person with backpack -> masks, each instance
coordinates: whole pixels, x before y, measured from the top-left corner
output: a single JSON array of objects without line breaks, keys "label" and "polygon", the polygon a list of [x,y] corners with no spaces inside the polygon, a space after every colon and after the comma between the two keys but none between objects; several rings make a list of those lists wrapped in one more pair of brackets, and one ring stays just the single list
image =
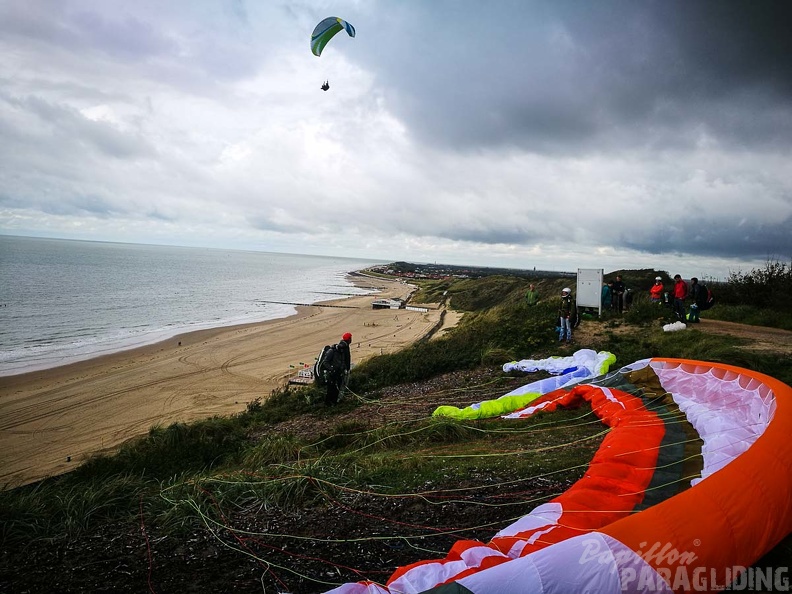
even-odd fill
[{"label": "person with backpack", "polygon": [[700,323],[700,312],[709,309],[710,293],[708,289],[705,285],[699,283],[697,277],[691,277],[690,296],[693,302],[690,307],[690,310],[687,319],[687,323]]},{"label": "person with backpack", "polygon": [[351,359],[350,344],[352,340],[352,334],[347,332],[342,337],[338,344],[325,347],[320,355],[315,368],[315,377],[318,384],[324,383],[326,387],[325,404],[330,407],[338,403],[339,394],[346,384],[351,366]]}]

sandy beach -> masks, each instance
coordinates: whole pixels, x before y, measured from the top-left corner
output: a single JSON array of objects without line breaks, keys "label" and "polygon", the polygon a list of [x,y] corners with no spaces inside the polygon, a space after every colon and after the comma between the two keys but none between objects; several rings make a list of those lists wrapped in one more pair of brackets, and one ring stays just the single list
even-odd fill
[{"label": "sandy beach", "polygon": [[239,412],[256,398],[266,399],[305,363],[311,364],[323,345],[337,342],[345,331],[353,333],[352,352],[353,365],[375,354],[392,352],[409,345],[439,325],[442,310],[432,305],[428,312],[371,308],[372,299],[386,297],[407,298],[413,287],[400,281],[355,276],[354,284],[378,290],[378,295],[353,297],[310,306],[300,306],[296,315],[278,320],[192,332],[155,344],[52,369],[0,378],[0,489],[15,486],[71,470],[92,453],[110,450],[156,426]]}]

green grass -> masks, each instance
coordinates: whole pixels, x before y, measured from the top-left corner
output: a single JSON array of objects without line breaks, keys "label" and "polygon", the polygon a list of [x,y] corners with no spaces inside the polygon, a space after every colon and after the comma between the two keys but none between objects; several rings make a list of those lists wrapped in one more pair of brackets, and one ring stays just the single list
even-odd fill
[{"label": "green grass", "polygon": [[[308,403],[322,397],[317,387],[278,390],[268,400],[251,402],[244,412],[233,416],[152,428],[148,435],[128,443],[112,456],[95,456],[70,474],[0,493],[0,537],[4,546],[22,546],[31,540],[69,538],[111,521],[134,521],[141,509],[162,529],[177,534],[225,511],[255,505],[298,509],[318,505],[345,488],[392,493],[419,491],[429,485],[468,481],[484,473],[512,477],[550,475],[568,483],[576,479],[590,460],[604,427],[582,411],[562,411],[518,422],[499,420],[464,423],[434,419],[374,426],[362,420],[345,422],[306,438],[278,430],[279,423],[311,413],[330,419],[339,412],[354,410],[360,403],[350,399],[331,411]],[[397,353],[375,357],[356,367],[349,384],[353,392],[374,400],[389,386],[426,380],[446,372],[470,369],[527,357],[541,358],[558,354],[555,331],[556,297],[568,279],[534,280],[544,298],[535,308],[522,302],[528,280],[489,276],[480,280],[421,282],[423,297],[432,301],[446,292],[453,306],[468,311],[463,323],[439,340],[422,341]],[[656,355],[726,363],[757,370],[792,385],[792,361],[789,356],[767,355],[744,349],[740,340],[706,334],[695,328],[685,332],[665,333],[661,325],[669,320],[668,309],[638,298],[624,318],[609,316],[591,323],[604,327],[605,337],[588,347],[615,353],[619,365]],[[785,325],[789,318],[750,305],[717,305],[706,317],[763,322],[772,317]],[[654,270],[636,276],[654,278]]]},{"label": "green grass", "polygon": [[[148,518],[164,530],[176,534],[209,518],[217,519],[221,510],[238,509],[252,504],[296,510],[321,503],[342,487],[398,494],[477,473],[508,473],[513,476],[554,475],[572,481],[580,476],[605,429],[586,412],[568,411],[519,422],[498,420],[468,424],[441,419],[388,424],[371,430],[352,422],[338,424],[333,431],[310,441],[273,433],[226,452],[222,465],[215,456],[207,465],[156,479],[147,463],[153,450],[171,461],[159,468],[170,468],[184,453],[184,444],[195,440],[181,424],[157,430],[135,444],[129,444],[117,457],[99,458],[86,464],[77,472],[33,485],[0,493],[0,517],[4,518],[2,536],[4,546],[20,545],[35,539],[71,538],[109,521],[134,521],[142,505]],[[249,411],[225,420],[238,426],[231,434],[252,426]],[[136,474],[111,471],[123,468],[123,462],[144,471]],[[253,414],[265,413],[268,403],[258,403]]]},{"label": "green grass", "polygon": [[[466,480],[477,473],[506,474],[513,477],[550,476],[572,480],[578,478],[604,434],[603,427],[584,411],[566,411],[558,414],[549,422],[541,416],[521,423],[498,421],[474,426],[443,420],[427,420],[405,424],[397,423],[375,430],[357,430],[347,425],[311,444],[301,443],[298,457],[290,447],[284,459],[279,461],[274,451],[267,456],[268,464],[262,464],[258,458],[248,459],[242,467],[226,472],[205,473],[188,482],[182,481],[162,489],[162,497],[175,509],[181,508],[187,516],[214,516],[218,509],[240,508],[251,502],[286,509],[299,509],[316,505],[346,489],[387,494],[400,494],[424,490],[430,485],[455,479]],[[548,443],[557,444],[551,455],[547,454]],[[275,450],[283,451],[279,444]]]},{"label": "green grass", "polygon": [[759,308],[753,305],[742,304],[740,305],[725,305],[719,304],[703,313],[703,316],[707,318],[752,325],[758,326],[773,327],[782,329],[792,331],[792,312],[776,309]]},{"label": "green grass", "polygon": [[147,436],[124,444],[115,455],[95,455],[76,470],[73,475],[78,479],[91,479],[128,474],[139,475],[146,478],[161,479],[190,470],[197,471],[226,463],[238,456],[246,442],[244,417],[215,417],[188,424],[176,423],[166,427],[154,426]]}]

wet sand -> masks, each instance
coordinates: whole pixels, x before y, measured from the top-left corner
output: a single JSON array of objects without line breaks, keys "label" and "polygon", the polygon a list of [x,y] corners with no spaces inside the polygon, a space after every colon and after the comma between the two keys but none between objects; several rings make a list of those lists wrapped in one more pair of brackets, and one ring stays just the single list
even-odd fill
[{"label": "wet sand", "polygon": [[92,453],[111,450],[133,437],[146,433],[153,426],[235,413],[257,398],[265,399],[276,389],[285,385],[303,364],[312,364],[323,345],[337,342],[345,331],[354,334],[351,348],[353,365],[375,354],[394,352],[424,336],[441,322],[441,310],[432,305],[427,313],[404,310],[374,310],[370,303],[376,298],[397,297],[406,299],[414,288],[399,281],[354,276],[356,285],[378,289],[376,296],[358,296],[311,306],[299,306],[297,314],[288,318],[186,333],[159,343],[56,368],[0,378],[0,489],[15,486],[71,470]]}]

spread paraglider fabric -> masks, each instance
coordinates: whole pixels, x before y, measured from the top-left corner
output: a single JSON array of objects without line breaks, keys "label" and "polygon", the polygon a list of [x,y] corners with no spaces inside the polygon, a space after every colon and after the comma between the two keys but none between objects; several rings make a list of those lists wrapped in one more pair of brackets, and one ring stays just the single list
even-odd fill
[{"label": "spread paraglider fabric", "polygon": [[446,405],[438,407],[432,414],[436,417],[447,417],[459,419],[480,419],[501,416],[524,408],[542,395],[562,387],[571,386],[592,377],[606,373],[616,359],[614,355],[605,351],[599,353],[590,349],[581,349],[569,357],[555,357],[539,360],[524,360],[505,364],[503,368],[505,372],[514,371],[532,372],[543,370],[559,375],[524,385],[496,399],[476,403],[464,408]]},{"label": "spread paraglider fabric", "polygon": [[342,30],[346,31],[350,37],[355,37],[355,30],[353,26],[345,21],[337,17],[328,17],[319,22],[316,26],[312,34],[310,43],[312,53],[317,56],[320,56],[325,46],[336,34]]},{"label": "spread paraglider fabric", "polygon": [[571,356],[567,357],[552,357],[544,359],[525,359],[504,364],[503,368],[504,372],[516,371],[531,372],[542,370],[557,374],[565,373],[580,368],[588,370],[591,377],[605,373],[616,360],[615,356],[607,351],[597,352],[591,349],[580,349]]},{"label": "spread paraglider fabric", "polygon": [[587,401],[610,430],[583,477],[566,492],[499,531],[490,542],[458,541],[444,558],[422,561],[397,569],[385,585],[364,582],[345,584],[331,591],[335,594],[461,592],[479,594],[567,593],[571,591],[614,592],[668,592],[681,590],[704,572],[711,585],[723,585],[738,577],[731,569],[751,565],[792,531],[792,483],[778,478],[792,476],[792,388],[764,374],[726,365],[698,361],[654,358],[621,368],[619,376],[651,371],[702,439],[703,470],[687,489],[640,511],[651,477],[661,470],[658,455],[665,430],[663,419],[652,410],[650,400],[602,385],[602,377],[574,388],[547,393],[537,398],[532,406],[547,412]]}]

